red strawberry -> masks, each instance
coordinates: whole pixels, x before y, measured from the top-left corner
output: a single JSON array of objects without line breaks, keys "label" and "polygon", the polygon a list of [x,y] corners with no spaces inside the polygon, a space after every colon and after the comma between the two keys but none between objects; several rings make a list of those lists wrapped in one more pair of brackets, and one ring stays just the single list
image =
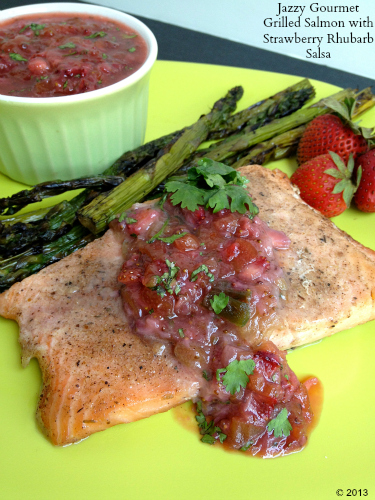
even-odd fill
[{"label": "red strawberry", "polygon": [[375,150],[370,150],[370,151],[358,158],[356,162],[356,168],[362,167],[362,175],[358,189],[354,196],[354,200],[359,210],[366,212],[375,212]]},{"label": "red strawberry", "polygon": [[352,156],[350,156],[347,168],[341,159],[334,151],[327,154],[321,155],[301,165],[294,173],[291,177],[291,181],[300,189],[300,196],[304,201],[327,217],[333,217],[343,213],[348,206],[358,185],[354,185],[351,180],[354,167],[354,161]]},{"label": "red strawberry", "polygon": [[328,151],[332,151],[340,155],[345,164],[348,162],[350,153],[352,153],[354,160],[360,155],[368,151],[368,145],[366,140],[363,136],[356,133],[349,126],[345,126],[339,117],[331,114],[318,116],[309,123],[299,142],[297,153],[297,161],[299,165],[304,163],[320,155],[328,153]]}]

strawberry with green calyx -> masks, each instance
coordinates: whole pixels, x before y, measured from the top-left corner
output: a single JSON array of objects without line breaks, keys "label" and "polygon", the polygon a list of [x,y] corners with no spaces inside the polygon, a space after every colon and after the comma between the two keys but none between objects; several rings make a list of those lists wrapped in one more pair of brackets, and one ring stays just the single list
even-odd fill
[{"label": "strawberry with green calyx", "polygon": [[352,153],[354,159],[368,151],[370,142],[374,141],[373,129],[359,127],[358,124],[352,122],[351,118],[356,104],[354,99],[346,99],[343,104],[331,98],[327,98],[322,101],[326,107],[331,109],[337,114],[327,114],[317,117],[308,124],[299,142],[297,150],[297,162],[300,165],[318,156],[332,151],[340,155],[345,163],[348,162],[350,153]]},{"label": "strawberry with green calyx", "polygon": [[357,173],[357,177],[355,185],[351,180],[354,168],[354,162],[352,154],[349,158],[347,167],[337,153],[330,152],[327,154],[321,155],[301,165],[294,173],[291,177],[291,182],[299,188],[301,197],[304,201],[327,217],[333,217],[338,215],[345,211],[350,205],[351,200],[358,187],[361,176],[361,169]]},{"label": "strawberry with green calyx", "polygon": [[362,177],[354,197],[354,201],[358,209],[364,212],[375,212],[375,150],[370,150],[370,151],[359,157],[356,162],[356,166],[357,172],[362,172]]}]

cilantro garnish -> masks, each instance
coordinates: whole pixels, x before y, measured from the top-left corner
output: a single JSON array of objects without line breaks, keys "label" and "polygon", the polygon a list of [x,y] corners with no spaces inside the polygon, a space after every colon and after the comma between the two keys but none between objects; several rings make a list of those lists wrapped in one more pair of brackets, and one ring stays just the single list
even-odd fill
[{"label": "cilantro garnish", "polygon": [[9,56],[12,60],[17,61],[25,61],[27,62],[28,60],[19,54],[17,53],[9,53]]},{"label": "cilantro garnish", "polygon": [[128,49],[129,53],[130,51],[131,53],[136,51],[136,48],[134,47],[132,47]]},{"label": "cilantro garnish", "polygon": [[240,448],[240,451],[246,451],[254,444],[253,441],[250,440],[247,444]]},{"label": "cilantro garnish", "polygon": [[166,220],[161,229],[149,240],[146,242],[150,244],[157,240],[159,240],[166,243],[172,243],[176,240],[186,235],[187,233],[188,232],[184,232],[172,235],[168,237],[162,237],[163,232],[169,221],[170,220]]},{"label": "cilantro garnish", "polygon": [[188,234],[187,232],[183,232],[181,233],[175,234],[168,237],[159,237],[155,239],[157,239],[163,242],[168,243],[172,243],[176,240]]},{"label": "cilantro garnish", "polygon": [[157,286],[156,289],[158,295],[162,298],[166,295],[166,293],[165,289],[161,286]]},{"label": "cilantro garnish", "polygon": [[[222,382],[225,387],[225,389],[233,395],[241,390],[241,385],[244,389],[249,381],[248,375],[252,374],[254,370],[255,366],[255,362],[251,359],[245,360],[235,360],[230,363],[227,367],[222,369],[218,369],[216,373],[216,377],[219,382]],[[226,373],[221,380],[220,374],[224,372]]]},{"label": "cilantro garnish", "polygon": [[125,219],[126,224],[130,224],[138,222],[137,221],[136,219],[129,217],[126,214],[126,212],[123,212],[120,216],[118,220],[119,222],[123,222]]},{"label": "cilantro garnish", "polygon": [[99,37],[103,37],[107,35],[108,34],[103,31],[98,31],[100,32],[96,32],[88,36],[86,36],[83,38],[90,39],[91,39]]},{"label": "cilantro garnish", "polygon": [[215,439],[212,435],[208,434],[204,434],[201,439],[202,442],[208,444],[212,445],[215,444]]},{"label": "cilantro garnish", "polygon": [[146,242],[150,244],[157,240],[162,234],[169,221],[169,219],[167,219],[164,223],[161,229],[149,240]]},{"label": "cilantro garnish", "polygon": [[162,197],[160,199],[158,203],[158,204],[160,208],[160,209],[164,211],[164,204],[167,198],[168,194],[166,193],[164,193]]},{"label": "cilantro garnish", "polygon": [[226,208],[234,212],[236,211],[242,214],[248,210],[253,217],[259,212],[258,208],[254,205],[251,198],[245,188],[248,180],[240,175],[235,169],[222,163],[206,158],[199,160],[197,166],[189,169],[186,181],[176,180],[166,181],[165,190],[172,193],[171,200],[173,205],[181,204],[181,207],[193,211],[197,210],[199,206],[204,206],[212,208],[214,213]]},{"label": "cilantro garnish", "polygon": [[219,427],[215,426],[213,420],[208,423],[202,411],[202,402],[198,400],[197,405],[197,411],[198,415],[195,417],[202,436],[201,441],[205,443],[213,445],[216,441],[214,434],[217,434],[220,442],[222,443],[226,439],[227,435],[223,433]]},{"label": "cilantro garnish", "polygon": [[137,34],[122,34],[121,37],[125,39],[129,39],[137,37]]},{"label": "cilantro garnish", "polygon": [[102,56],[103,59],[107,59],[108,55],[107,57],[107,54],[103,53]]},{"label": "cilantro garnish", "polygon": [[210,301],[211,306],[216,314],[220,314],[223,310],[227,306],[229,301],[229,297],[225,295],[225,293],[221,291],[219,295],[214,295],[213,297],[213,301],[211,298]]},{"label": "cilantro garnish", "polygon": [[77,47],[76,46],[73,42],[69,42],[67,43],[59,46],[60,49],[73,48]]},{"label": "cilantro garnish", "polygon": [[190,280],[192,282],[196,281],[198,278],[198,276],[197,275],[202,272],[203,272],[209,277],[209,281],[212,282],[213,282],[215,278],[213,274],[209,271],[208,267],[204,264],[202,264],[202,265],[192,272]]},{"label": "cilantro garnish", "polygon": [[37,37],[40,33],[40,30],[44,28],[47,25],[43,24],[32,23],[29,25],[27,25],[18,32],[20,33],[24,32],[27,28],[31,28],[34,32],[34,33]]},{"label": "cilantro garnish", "polygon": [[186,337],[185,336],[184,332],[182,328],[178,329],[179,336],[182,338]]},{"label": "cilantro garnish", "polygon": [[281,436],[289,437],[292,427],[288,419],[288,412],[286,408],[283,408],[278,415],[267,424],[267,429],[270,433],[274,432],[274,437],[283,437]]},{"label": "cilantro garnish", "polygon": [[160,276],[156,276],[157,283],[156,290],[158,294],[163,298],[166,293],[173,294],[175,291],[176,295],[180,292],[180,287],[177,282],[174,290],[172,287],[172,283],[179,270],[175,263],[170,261],[166,258],[166,264],[168,268],[167,272]]}]

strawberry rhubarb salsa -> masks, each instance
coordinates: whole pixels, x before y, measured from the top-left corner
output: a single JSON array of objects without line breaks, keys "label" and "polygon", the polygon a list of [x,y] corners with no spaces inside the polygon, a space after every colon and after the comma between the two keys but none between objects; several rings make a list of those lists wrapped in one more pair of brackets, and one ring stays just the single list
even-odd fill
[{"label": "strawberry rhubarb salsa", "polygon": [[[312,418],[307,390],[287,365],[285,354],[260,335],[265,324],[269,327],[286,298],[285,278],[278,262],[277,253],[289,247],[290,241],[286,235],[271,229],[257,216],[257,210],[244,187],[246,180],[230,167],[205,159],[189,171],[186,181],[170,180],[166,185],[167,195],[160,201],[135,205],[110,224],[122,237],[125,261],[118,278],[123,285],[121,291],[124,307],[137,333],[145,337],[166,339],[173,343],[176,359],[196,372],[201,382],[196,417],[204,442],[212,444],[219,441],[226,447],[265,457],[279,456],[300,450],[306,443],[306,432]],[[252,339],[249,343],[248,330],[253,330]]]},{"label": "strawberry rhubarb salsa", "polygon": [[77,94],[99,89],[117,82],[131,75],[141,67],[147,58],[147,46],[145,41],[135,30],[114,21],[98,16],[63,14],[42,14],[13,19],[0,25],[0,94],[25,97],[52,97]]}]

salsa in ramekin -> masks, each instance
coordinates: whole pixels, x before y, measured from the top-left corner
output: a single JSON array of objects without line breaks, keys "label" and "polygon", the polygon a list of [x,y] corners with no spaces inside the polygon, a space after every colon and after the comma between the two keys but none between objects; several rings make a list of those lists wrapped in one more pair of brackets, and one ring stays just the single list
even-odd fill
[{"label": "salsa in ramekin", "polygon": [[104,17],[86,14],[43,13],[20,17],[3,22],[0,26],[0,94],[23,97],[54,97],[78,94],[99,89],[120,81],[136,72],[144,63],[147,57],[147,44],[137,31],[121,23]]}]

